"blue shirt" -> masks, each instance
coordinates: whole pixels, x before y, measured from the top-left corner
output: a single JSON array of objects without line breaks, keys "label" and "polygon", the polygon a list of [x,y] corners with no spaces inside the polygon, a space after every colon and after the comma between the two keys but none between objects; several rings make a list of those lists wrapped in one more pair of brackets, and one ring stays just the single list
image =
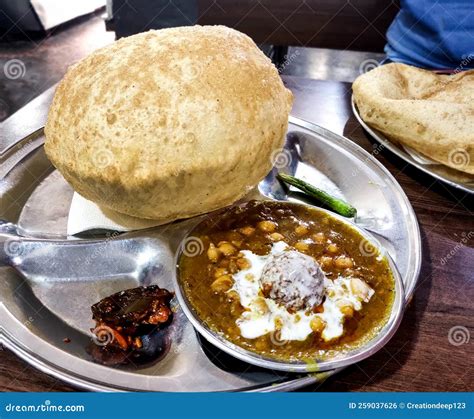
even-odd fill
[{"label": "blue shirt", "polygon": [[474,68],[474,0],[401,0],[401,9],[388,30],[385,51],[389,59],[396,62],[400,62],[428,69],[455,69],[459,71]]}]

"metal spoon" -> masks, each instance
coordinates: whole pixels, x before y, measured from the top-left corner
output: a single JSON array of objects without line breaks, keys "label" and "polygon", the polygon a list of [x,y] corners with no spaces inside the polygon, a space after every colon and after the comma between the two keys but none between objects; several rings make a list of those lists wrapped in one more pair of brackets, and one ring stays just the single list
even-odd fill
[{"label": "metal spoon", "polygon": [[0,266],[9,265],[19,272],[27,281],[33,283],[56,282],[91,281],[99,279],[110,279],[127,277],[141,284],[147,284],[147,278],[159,274],[164,268],[162,261],[168,259],[160,257],[165,253],[168,258],[170,251],[167,245],[159,240],[147,237],[110,237],[100,240],[55,240],[31,238],[21,236],[16,225],[0,220]]}]

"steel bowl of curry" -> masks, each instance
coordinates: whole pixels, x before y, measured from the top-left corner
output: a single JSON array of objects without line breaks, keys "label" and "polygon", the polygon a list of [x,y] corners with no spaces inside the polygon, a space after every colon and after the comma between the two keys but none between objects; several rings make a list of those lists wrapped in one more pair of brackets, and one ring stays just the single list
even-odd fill
[{"label": "steel bowl of curry", "polygon": [[269,201],[250,201],[212,213],[191,230],[184,242],[194,242],[193,252],[186,251],[186,246],[181,246],[176,256],[176,293],[184,312],[198,332],[212,344],[237,358],[257,366],[285,371],[300,372],[324,371],[349,365],[370,356],[384,345],[397,329],[403,313],[404,297],[403,283],[393,261],[375,238],[346,219],[326,210],[297,203]]}]

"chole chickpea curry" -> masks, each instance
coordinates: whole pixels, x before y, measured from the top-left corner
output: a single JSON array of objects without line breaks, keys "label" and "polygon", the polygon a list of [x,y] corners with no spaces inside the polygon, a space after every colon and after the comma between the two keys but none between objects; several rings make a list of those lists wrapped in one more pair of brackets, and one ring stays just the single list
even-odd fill
[{"label": "chole chickpea curry", "polygon": [[204,251],[196,256],[181,255],[178,262],[179,276],[185,295],[193,309],[206,326],[240,347],[267,357],[290,361],[332,357],[338,352],[356,349],[375,336],[388,320],[394,299],[394,279],[386,258],[354,228],[321,210],[307,206],[267,201],[251,201],[206,219],[190,234],[202,241]]}]

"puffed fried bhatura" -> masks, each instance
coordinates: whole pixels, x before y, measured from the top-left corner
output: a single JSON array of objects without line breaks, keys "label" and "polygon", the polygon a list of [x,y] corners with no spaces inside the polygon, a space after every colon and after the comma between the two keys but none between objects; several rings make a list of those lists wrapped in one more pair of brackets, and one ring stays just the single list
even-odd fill
[{"label": "puffed fried bhatura", "polygon": [[70,68],[57,88],[45,128],[47,156],[77,193],[101,206],[123,214],[165,222],[204,213],[230,204],[247,194],[271,169],[273,153],[283,145],[293,96],[284,86],[276,68],[247,35],[223,26],[192,26],[151,31],[125,38],[97,51]]}]

